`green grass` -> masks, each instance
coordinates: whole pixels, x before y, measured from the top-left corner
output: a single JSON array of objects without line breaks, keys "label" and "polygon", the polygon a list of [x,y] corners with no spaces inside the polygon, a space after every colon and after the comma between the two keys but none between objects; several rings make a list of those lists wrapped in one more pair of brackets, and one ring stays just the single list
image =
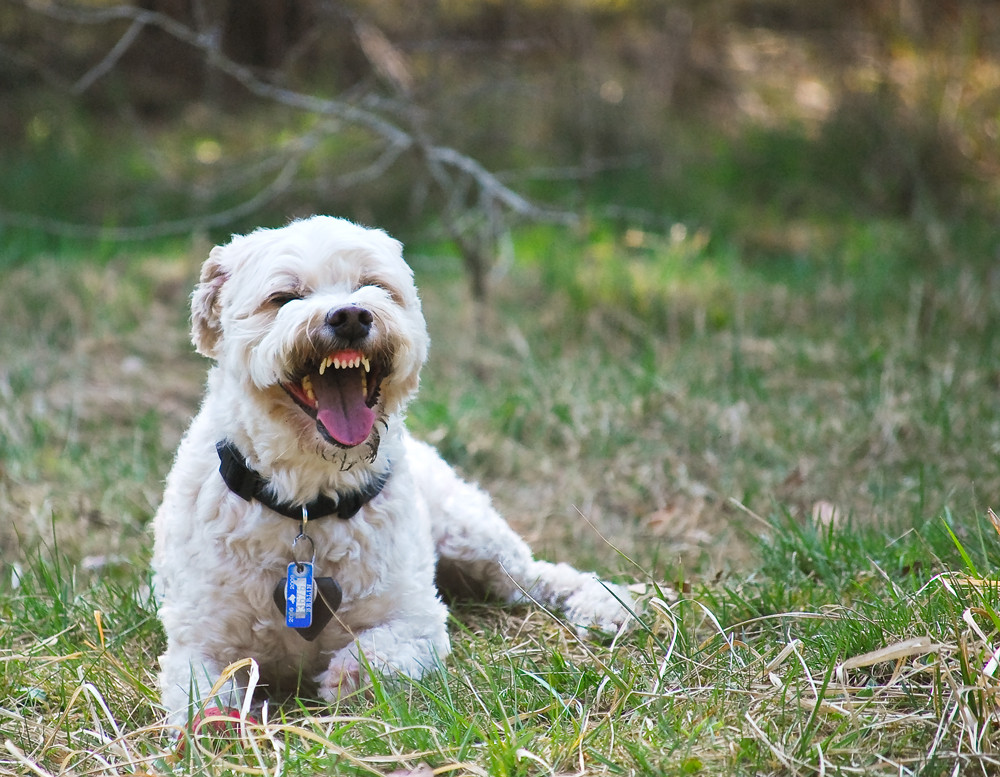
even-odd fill
[{"label": "green grass", "polygon": [[452,613],[453,653],[444,672],[406,686],[378,683],[366,699],[331,709],[306,700],[270,708],[267,724],[229,740],[199,741],[178,756],[162,728],[154,675],[163,639],[148,592],[149,522],[176,443],[198,400],[205,366],[186,345],[186,297],[204,250],[76,262],[39,258],[6,274],[2,291],[6,328],[0,347],[0,507],[7,518],[0,532],[0,721],[3,774],[173,773],[382,774],[427,763],[441,774],[912,774],[991,773],[997,745],[995,675],[986,666],[997,648],[1000,538],[985,514],[999,487],[995,406],[998,298],[987,263],[931,268],[913,259],[914,225],[874,221],[855,225],[800,256],[771,264],[721,238],[676,230],[670,235],[605,226],[583,242],[547,229],[519,233],[517,261],[484,316],[471,312],[454,258],[412,252],[435,345],[411,425],[493,493],[499,507],[542,554],[645,585],[639,625],[611,643],[582,642],[547,612],[461,604]]}]

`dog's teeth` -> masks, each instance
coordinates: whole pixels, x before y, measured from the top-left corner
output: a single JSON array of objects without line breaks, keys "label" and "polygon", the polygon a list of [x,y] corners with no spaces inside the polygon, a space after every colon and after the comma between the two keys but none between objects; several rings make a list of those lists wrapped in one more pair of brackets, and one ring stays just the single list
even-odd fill
[{"label": "dog's teeth", "polygon": [[321,361],[318,370],[320,375],[324,374],[327,369],[350,369],[363,367],[366,372],[370,371],[370,364],[368,359],[363,356],[343,357],[332,355]]},{"label": "dog's teeth", "polygon": [[311,402],[315,403],[316,399],[313,387],[309,376],[304,376],[301,382],[301,386],[303,391]]},{"label": "dog's teeth", "polygon": [[364,371],[361,375],[362,387],[362,396],[367,397],[368,390],[367,389],[367,377]]}]

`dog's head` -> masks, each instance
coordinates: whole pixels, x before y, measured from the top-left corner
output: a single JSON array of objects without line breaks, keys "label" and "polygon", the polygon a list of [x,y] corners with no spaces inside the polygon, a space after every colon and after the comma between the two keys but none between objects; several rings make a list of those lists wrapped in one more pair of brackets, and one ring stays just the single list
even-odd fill
[{"label": "dog's head", "polygon": [[427,355],[428,339],[412,272],[404,261],[400,244],[381,231],[364,228],[344,220],[320,216],[295,222],[281,229],[260,229],[212,250],[192,299],[192,338],[198,352],[215,360],[227,379],[239,381],[245,391],[259,393],[280,417],[300,426],[300,435],[316,435],[328,445],[349,449],[377,439],[376,420],[401,412],[418,387],[419,371]]}]

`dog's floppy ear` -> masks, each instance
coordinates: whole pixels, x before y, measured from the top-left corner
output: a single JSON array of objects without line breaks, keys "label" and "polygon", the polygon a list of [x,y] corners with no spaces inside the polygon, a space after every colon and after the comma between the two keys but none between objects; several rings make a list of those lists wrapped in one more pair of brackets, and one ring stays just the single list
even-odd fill
[{"label": "dog's floppy ear", "polygon": [[216,349],[221,332],[219,295],[222,287],[230,275],[221,262],[222,247],[216,246],[210,253],[209,257],[202,266],[200,281],[193,292],[191,305],[192,311],[192,341],[198,353],[210,358],[215,358],[217,353]]}]

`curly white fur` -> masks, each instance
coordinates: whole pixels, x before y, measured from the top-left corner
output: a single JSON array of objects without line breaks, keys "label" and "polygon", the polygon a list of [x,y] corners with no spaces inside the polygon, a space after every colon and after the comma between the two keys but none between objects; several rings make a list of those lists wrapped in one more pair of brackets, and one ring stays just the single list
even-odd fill
[{"label": "curly white fur", "polygon": [[[406,405],[415,392],[429,343],[418,297],[399,243],[382,233],[329,217],[313,217],[276,230],[258,230],[212,250],[192,299],[192,338],[199,352],[214,359],[203,404],[180,445],[155,522],[154,572],[159,611],[167,636],[167,651],[160,657],[162,700],[173,723],[184,723],[201,703],[234,708],[242,704],[243,682],[237,677],[223,684],[212,700],[208,696],[226,666],[247,656],[257,661],[264,682],[296,690],[314,680],[322,698],[333,699],[360,688],[368,677],[364,664],[385,675],[418,678],[450,653],[445,607],[434,584],[437,567],[503,602],[533,601],[562,610],[573,625],[613,632],[628,621],[629,594],[568,566],[536,560],[479,489],[461,480],[434,449],[411,438],[402,421]],[[356,489],[388,472],[385,488],[350,520],[329,517],[308,523],[307,531],[315,544],[316,576],[332,576],[343,589],[343,602],[319,637],[309,642],[287,626],[271,595],[291,559],[298,523],[231,492],[220,476],[216,442],[231,439],[282,502],[304,503],[321,494]],[[374,410],[376,420],[365,442],[348,447],[331,440],[280,384],[294,379],[331,339],[328,314],[349,305],[370,312],[371,328],[357,348],[386,365]]]}]

